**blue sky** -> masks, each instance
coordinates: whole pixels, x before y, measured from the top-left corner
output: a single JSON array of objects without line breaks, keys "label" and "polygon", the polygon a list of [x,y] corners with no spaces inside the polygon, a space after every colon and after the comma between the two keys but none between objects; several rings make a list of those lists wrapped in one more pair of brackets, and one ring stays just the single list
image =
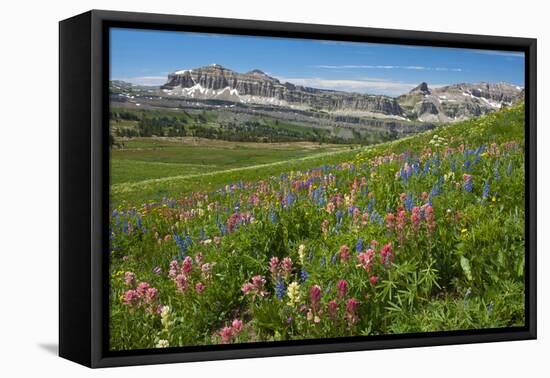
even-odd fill
[{"label": "blue sky", "polygon": [[255,69],[259,69],[280,80],[313,87],[377,94],[398,95],[408,91],[423,81],[433,87],[462,82],[507,82],[520,86],[524,86],[524,53],[500,51],[455,49],[446,48],[323,41],[298,39],[237,36],[111,28],[111,51],[110,78],[145,85],[159,85],[164,83],[168,74],[177,70],[194,68],[216,63],[239,72],[245,72]]}]

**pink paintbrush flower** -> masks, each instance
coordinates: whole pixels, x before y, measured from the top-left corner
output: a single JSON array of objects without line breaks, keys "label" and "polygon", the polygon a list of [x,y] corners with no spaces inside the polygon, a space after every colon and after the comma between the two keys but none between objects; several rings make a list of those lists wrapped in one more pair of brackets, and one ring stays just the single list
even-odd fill
[{"label": "pink paintbrush flower", "polygon": [[188,284],[187,276],[183,274],[178,274],[175,279],[176,284],[178,291],[183,292],[187,289],[187,282]]},{"label": "pink paintbrush flower", "polygon": [[203,256],[202,252],[200,252],[195,255],[195,262],[198,264],[196,265],[200,265],[202,264]]},{"label": "pink paintbrush flower", "polygon": [[380,252],[381,258],[381,262],[386,268],[391,266],[391,265],[393,261],[393,255],[391,245],[391,243],[387,243],[389,244],[384,245],[381,250]]},{"label": "pink paintbrush flower", "polygon": [[292,260],[290,257],[284,257],[281,264],[282,266],[282,270],[284,275],[288,277],[291,274],[293,265]]},{"label": "pink paintbrush flower", "polygon": [[274,256],[273,256],[270,258],[270,262],[269,269],[271,273],[274,277],[276,277],[278,272],[279,261],[278,257]]},{"label": "pink paintbrush flower", "polygon": [[353,223],[357,223],[357,222],[359,219],[360,213],[360,209],[357,207],[356,206],[353,210]]},{"label": "pink paintbrush flower", "polygon": [[413,228],[414,233],[418,232],[420,225],[421,220],[421,216],[420,207],[416,206],[412,209],[411,221]]},{"label": "pink paintbrush flower", "polygon": [[254,300],[257,296],[264,297],[267,293],[264,288],[266,282],[265,278],[260,275],[255,275],[257,276],[252,277],[251,282],[245,282],[241,288],[241,291],[245,294],[252,294]]},{"label": "pink paintbrush flower", "polygon": [[145,293],[145,303],[150,304],[151,304],[157,300],[158,298],[158,293],[159,295],[158,289],[154,288],[155,287],[151,287],[147,289]]},{"label": "pink paintbrush flower", "polygon": [[230,233],[234,232],[237,226],[242,220],[242,215],[239,213],[234,213],[229,217],[228,222],[228,230]]},{"label": "pink paintbrush flower", "polygon": [[321,296],[321,289],[319,285],[313,285],[310,289],[309,295],[311,304],[314,309],[318,306]]},{"label": "pink paintbrush flower", "polygon": [[256,289],[261,290],[265,284],[266,282],[265,277],[264,279],[261,275],[257,275],[252,277],[252,283]]},{"label": "pink paintbrush flower", "polygon": [[244,294],[248,294],[253,288],[254,290],[254,285],[251,283],[247,282],[242,285],[241,290]]},{"label": "pink paintbrush flower", "polygon": [[333,299],[334,300],[329,301],[327,306],[330,319],[335,320],[337,316],[338,306],[338,305],[337,301]]},{"label": "pink paintbrush flower", "polygon": [[433,208],[431,205],[426,205],[424,211],[425,216],[426,220],[426,226],[429,234],[432,234],[434,231],[436,226]]},{"label": "pink paintbrush flower", "polygon": [[358,308],[358,301],[354,298],[350,298],[346,303],[346,317],[348,321],[349,324],[355,324],[358,320],[357,310]]},{"label": "pink paintbrush flower", "polygon": [[231,342],[233,337],[233,329],[230,327],[225,326],[220,332],[221,340],[222,345],[223,344],[227,344]]},{"label": "pink paintbrush flower", "polygon": [[346,245],[342,245],[339,250],[340,258],[341,262],[345,263],[349,260],[350,256],[350,250],[348,246]]},{"label": "pink paintbrush flower", "polygon": [[133,285],[135,282],[135,274],[132,272],[127,271],[126,273],[125,271],[124,280],[126,285],[129,286],[133,286]]},{"label": "pink paintbrush flower", "polygon": [[192,269],[193,261],[191,257],[190,256],[186,256],[182,264],[182,271],[184,274],[188,274]]},{"label": "pink paintbrush flower", "polygon": [[139,296],[142,297],[144,296],[146,292],[150,287],[150,285],[146,282],[140,282],[137,286],[136,291]]},{"label": "pink paintbrush flower", "polygon": [[235,318],[232,322],[231,328],[233,329],[233,334],[237,334],[238,333],[242,330],[243,324],[242,320],[236,319]]},{"label": "pink paintbrush flower", "polygon": [[404,231],[406,223],[406,213],[403,209],[398,212],[396,223],[396,230],[398,234],[399,241],[402,242],[405,236]]},{"label": "pink paintbrush flower", "polygon": [[348,284],[346,280],[342,279],[340,279],[337,284],[337,294],[339,298],[343,298],[346,296],[348,289]]},{"label": "pink paintbrush flower", "polygon": [[176,260],[172,260],[170,263],[168,275],[170,278],[175,279],[178,273],[178,261]]},{"label": "pink paintbrush flower", "polygon": [[123,300],[124,304],[129,305],[135,305],[138,303],[139,299],[139,295],[136,290],[131,290],[133,289],[126,291],[123,297]]},{"label": "pink paintbrush flower", "polygon": [[210,279],[212,275],[212,271],[213,263],[203,263],[201,267],[201,275],[204,280],[208,280]]},{"label": "pink paintbrush flower", "polygon": [[205,289],[205,285],[203,283],[199,282],[195,284],[195,289],[198,294],[202,294]]},{"label": "pink paintbrush flower", "polygon": [[361,222],[363,227],[364,227],[368,224],[369,218],[369,214],[366,212],[362,214],[362,222]]},{"label": "pink paintbrush flower", "polygon": [[363,268],[366,272],[370,272],[371,269],[374,261],[374,257],[375,253],[373,249],[369,249],[365,252],[361,252],[358,256],[359,266]]}]

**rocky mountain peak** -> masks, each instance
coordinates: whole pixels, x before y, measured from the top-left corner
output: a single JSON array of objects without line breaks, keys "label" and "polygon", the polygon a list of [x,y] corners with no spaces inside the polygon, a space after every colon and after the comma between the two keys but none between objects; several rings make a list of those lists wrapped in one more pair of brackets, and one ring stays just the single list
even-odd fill
[{"label": "rocky mountain peak", "polygon": [[217,64],[212,64],[208,66],[178,71],[168,75],[168,80],[161,88],[164,94],[199,99],[214,99],[235,102],[297,107],[305,109],[313,108],[331,111],[357,111],[374,115],[378,114],[401,117],[404,112],[395,99],[384,96],[374,96],[356,93],[338,92],[294,85],[290,83],[282,83],[278,80],[257,69],[244,73],[234,71]]},{"label": "rocky mountain peak", "polygon": [[[460,83],[429,89],[426,83],[422,83],[407,94],[399,97],[400,105],[411,115],[421,121],[430,122],[452,122],[464,120],[485,114],[516,103],[523,100],[524,93],[521,87],[506,83],[491,83],[482,82],[478,83]],[[418,98],[420,93],[422,97]]]},{"label": "rocky mountain peak", "polygon": [[249,70],[248,74],[262,76],[269,76],[266,73],[259,69],[254,69],[250,71]]},{"label": "rocky mountain peak", "polygon": [[410,91],[409,93],[412,94],[421,94],[426,95],[431,93],[427,83],[425,82],[423,82],[421,83]]},{"label": "rocky mountain peak", "polygon": [[454,122],[491,112],[522,100],[524,93],[522,88],[506,83],[463,83],[434,88],[430,88],[426,82],[422,82],[408,93],[397,98],[313,88],[280,81],[257,69],[243,73],[237,72],[217,64],[212,64],[207,66],[177,71],[169,75],[167,81],[161,88],[163,95],[206,100],[218,100],[243,103],[296,108],[297,109],[314,109],[341,114],[360,114],[364,116],[377,117],[410,118],[425,122]]}]

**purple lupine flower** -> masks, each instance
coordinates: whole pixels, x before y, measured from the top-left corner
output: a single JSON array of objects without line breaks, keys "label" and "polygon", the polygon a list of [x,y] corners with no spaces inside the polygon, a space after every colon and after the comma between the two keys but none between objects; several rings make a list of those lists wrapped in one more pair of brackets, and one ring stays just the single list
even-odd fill
[{"label": "purple lupine flower", "polygon": [[472,180],[472,176],[469,174],[464,174],[463,177],[463,189],[467,192],[472,192],[472,187],[473,185]]},{"label": "purple lupine flower", "polygon": [[277,295],[277,297],[280,301],[284,296],[286,292],[286,287],[281,277],[279,277],[275,286],[275,290]]},{"label": "purple lupine flower", "polygon": [[363,251],[364,249],[364,243],[362,237],[359,237],[357,242],[356,245],[356,252],[359,253]]}]

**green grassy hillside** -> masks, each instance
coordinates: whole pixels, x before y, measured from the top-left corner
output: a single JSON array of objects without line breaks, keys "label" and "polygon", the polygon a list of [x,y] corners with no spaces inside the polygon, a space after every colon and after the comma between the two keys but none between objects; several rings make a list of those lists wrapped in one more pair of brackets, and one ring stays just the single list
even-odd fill
[{"label": "green grassy hillside", "polygon": [[[441,127],[434,131],[366,148],[316,152],[273,161],[266,160],[253,165],[202,172],[130,182],[120,176],[111,193],[113,199],[110,252],[111,296],[111,348],[118,350],[189,345],[376,335],[521,326],[524,322],[525,171],[524,166],[524,106],[520,105],[469,121]],[[167,161],[163,164],[191,164],[188,161]],[[213,158],[212,164],[225,164]]]}]

